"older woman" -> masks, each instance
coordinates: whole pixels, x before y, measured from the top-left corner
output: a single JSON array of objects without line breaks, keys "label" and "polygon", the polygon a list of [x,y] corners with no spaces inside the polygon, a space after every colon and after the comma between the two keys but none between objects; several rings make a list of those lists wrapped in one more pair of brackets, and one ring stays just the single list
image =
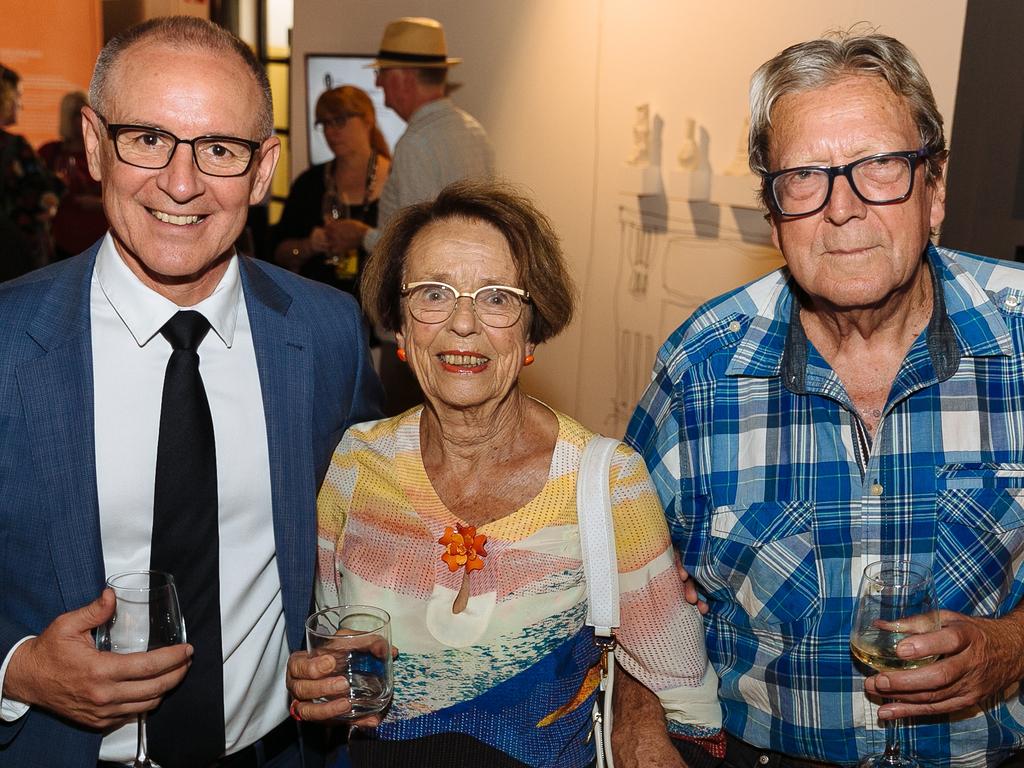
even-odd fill
[{"label": "older woman", "polygon": [[368,95],[356,86],[346,85],[325,91],[318,99],[315,108],[316,123],[335,157],[329,162],[311,167],[297,177],[292,186],[281,217],[274,230],[274,258],[278,263],[306,276],[354,293],[365,255],[362,250],[339,247],[331,231],[341,220],[356,219],[372,226],[376,224],[379,197],[390,168],[390,150],[376,122],[375,110]]},{"label": "older woman", "polygon": [[[392,615],[394,643],[400,648],[392,707],[374,731],[355,731],[349,747],[353,766],[551,766],[581,768],[595,759],[588,733],[600,654],[586,621],[587,604],[575,500],[580,453],[593,434],[575,421],[521,392],[519,373],[535,361],[538,345],[558,333],[573,316],[573,288],[550,222],[527,200],[503,185],[462,182],[447,187],[435,201],[405,208],[387,228],[364,274],[363,301],[373,318],[397,334],[400,358],[408,363],[423,389],[426,403],[391,419],[351,427],[337,449],[319,498],[318,606],[357,603],[379,605]],[[622,625],[618,633],[624,668],[659,695],[673,734],[715,745],[720,720],[714,672],[707,666],[699,615],[683,598],[662,512],[641,458],[623,444],[612,459],[610,489],[618,546]],[[322,678],[321,662],[295,654],[289,664],[294,714],[304,719],[329,719],[349,709],[345,699],[316,704],[312,699],[346,689],[345,679]],[[457,560],[446,545],[456,531],[481,545]],[[663,724],[659,736],[678,762]]]}]

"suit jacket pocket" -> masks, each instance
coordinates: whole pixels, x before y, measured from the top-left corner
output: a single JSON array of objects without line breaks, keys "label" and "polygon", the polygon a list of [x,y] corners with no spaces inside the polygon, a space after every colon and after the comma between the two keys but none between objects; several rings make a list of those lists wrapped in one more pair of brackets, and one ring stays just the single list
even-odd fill
[{"label": "suit jacket pocket", "polygon": [[822,578],[814,544],[814,507],[809,501],[786,502],[758,502],[745,507],[719,507],[712,513],[708,557],[698,570],[698,577],[713,595],[739,603],[753,622],[776,626],[804,620],[819,612]]}]

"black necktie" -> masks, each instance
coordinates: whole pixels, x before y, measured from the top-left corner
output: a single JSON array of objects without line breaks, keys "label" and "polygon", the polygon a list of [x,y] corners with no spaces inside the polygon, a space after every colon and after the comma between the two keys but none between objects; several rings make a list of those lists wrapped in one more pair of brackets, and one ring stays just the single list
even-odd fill
[{"label": "black necktie", "polygon": [[165,768],[193,768],[209,763],[222,755],[225,747],[221,621],[219,601],[219,550],[216,454],[211,413],[199,369],[198,348],[211,326],[198,311],[178,311],[160,331],[173,347],[166,369],[159,426],[151,556],[151,569],[171,572],[176,583],[188,640],[195,648],[191,667],[182,683],[165,697],[160,707],[149,715],[148,738],[151,755]]}]

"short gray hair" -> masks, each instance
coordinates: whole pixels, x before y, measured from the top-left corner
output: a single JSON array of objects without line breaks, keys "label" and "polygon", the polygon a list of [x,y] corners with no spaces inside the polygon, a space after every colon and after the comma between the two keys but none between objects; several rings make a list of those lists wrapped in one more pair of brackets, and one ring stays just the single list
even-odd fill
[{"label": "short gray hair", "polygon": [[175,47],[237,56],[251,74],[260,93],[260,102],[257,112],[257,132],[259,141],[271,137],[273,130],[273,111],[271,91],[266,71],[253,52],[243,41],[226,29],[204,19],[188,16],[171,16],[151,19],[136,25],[114,36],[102,49],[97,60],[90,85],[89,98],[92,108],[105,117],[110,114],[110,76],[121,56],[132,47],[142,43],[168,44]]},{"label": "short gray hair", "polygon": [[[926,166],[926,179],[930,184],[941,177],[946,145],[943,130],[943,119],[937,107],[930,85],[914,55],[903,43],[891,37],[875,33],[859,34],[836,32],[826,37],[790,46],[760,66],[752,76],[750,92],[749,166],[756,175],[762,176],[770,171],[768,153],[772,128],[771,111],[777,100],[786,95],[825,87],[849,75],[875,76],[883,79],[893,92],[905,99],[919,132],[921,146],[931,151]],[[761,201],[768,208],[768,192],[766,184],[762,182]]]}]

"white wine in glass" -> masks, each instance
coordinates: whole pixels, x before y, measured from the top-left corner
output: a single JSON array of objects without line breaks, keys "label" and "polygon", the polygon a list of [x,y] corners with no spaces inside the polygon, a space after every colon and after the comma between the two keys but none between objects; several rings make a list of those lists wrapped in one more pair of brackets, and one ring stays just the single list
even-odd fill
[{"label": "white wine in glass", "polygon": [[[920,668],[935,661],[938,655],[910,659],[897,656],[896,646],[908,636],[939,630],[940,624],[935,586],[931,573],[921,565],[907,560],[891,560],[870,563],[864,570],[854,615],[850,644],[852,655],[862,663],[878,671],[896,671]],[[902,753],[896,720],[887,720],[886,725],[886,747],[883,754],[867,756],[858,764],[858,768],[918,768],[913,756]]]},{"label": "white wine in glass", "polygon": [[[173,577],[165,572],[144,570],[119,573],[108,578],[106,585],[114,591],[116,602],[115,613],[109,621],[97,629],[96,642],[98,650],[124,654],[148,651],[186,642],[186,633]],[[161,768],[148,756],[146,742],[146,714],[138,715],[138,732],[136,758],[127,764],[133,768]]]}]

